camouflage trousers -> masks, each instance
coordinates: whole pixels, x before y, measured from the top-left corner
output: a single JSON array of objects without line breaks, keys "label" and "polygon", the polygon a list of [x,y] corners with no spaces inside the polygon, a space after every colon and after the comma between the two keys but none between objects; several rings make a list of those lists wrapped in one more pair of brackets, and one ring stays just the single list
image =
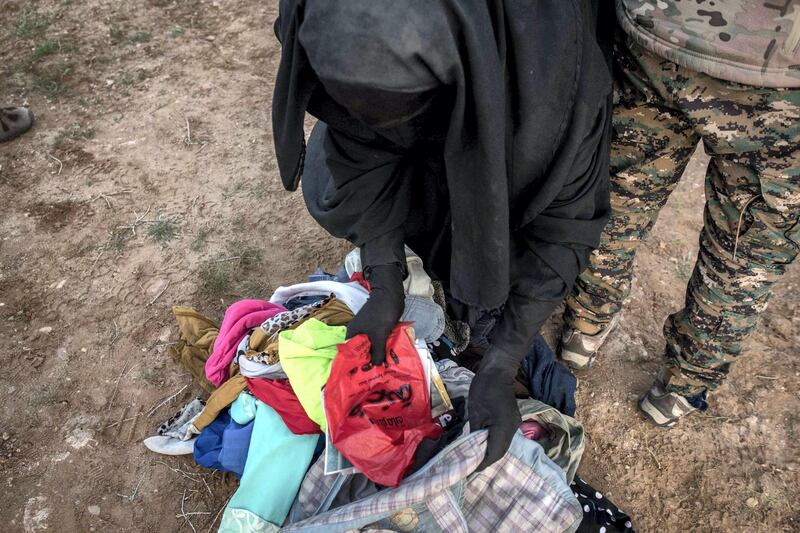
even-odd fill
[{"label": "camouflage trousers", "polygon": [[605,229],[600,247],[591,255],[590,266],[581,274],[567,302],[566,325],[592,335],[602,330],[618,312],[630,290],[633,261],[638,244],[646,238],[700,140],[711,157],[705,180],[706,203],[698,257],[687,288],[684,308],[668,317],[664,327],[666,342],[665,378],[668,390],[689,396],[719,387],[742,350],[743,341],[752,333],[771,296],[773,286],[800,251],[800,90],[760,88],[723,81],[679,66],[649,52],[629,41],[615,46],[615,102],[611,164],[611,218]]}]

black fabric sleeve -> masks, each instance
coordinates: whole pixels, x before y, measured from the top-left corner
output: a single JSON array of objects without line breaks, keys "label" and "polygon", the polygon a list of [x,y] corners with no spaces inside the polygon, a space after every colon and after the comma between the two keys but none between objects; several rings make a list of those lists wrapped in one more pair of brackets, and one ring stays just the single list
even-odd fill
[{"label": "black fabric sleeve", "polygon": [[397,264],[401,270],[404,279],[407,274],[407,267],[405,255],[404,240],[404,233],[402,228],[396,228],[392,230],[364,243],[360,249],[362,267],[367,274],[369,268],[382,265],[393,264]]},{"label": "black fabric sleeve", "polygon": [[524,247],[512,260],[515,270],[509,297],[498,322],[493,329],[489,340],[491,345],[519,361],[527,352],[531,342],[553,310],[567,294],[571,287],[534,252]]},{"label": "black fabric sleeve", "polygon": [[396,235],[406,221],[410,208],[411,182],[405,174],[402,159],[403,154],[387,144],[365,141],[329,127],[324,122],[318,122],[309,139],[302,188],[308,210],[321,226],[334,236],[346,239],[356,246],[360,247],[387,234]]},{"label": "black fabric sleeve", "polygon": [[[593,114],[592,126],[580,140],[569,159],[569,169],[565,174],[569,176],[549,205],[533,220],[518,230],[518,238],[570,286],[587,264],[589,251],[599,245],[601,233],[610,216],[609,171],[611,129],[611,96]],[[582,114],[590,115],[582,109]]]},{"label": "black fabric sleeve", "polygon": [[334,236],[345,238],[361,248],[364,267],[398,262],[405,274],[404,229],[411,207],[412,184],[418,157],[426,156],[418,147],[432,128],[431,121],[437,116],[429,111],[439,92],[426,89],[414,92],[389,91],[353,86],[330,80],[323,80],[324,90],[317,90],[310,103],[309,111],[320,119],[309,140],[303,177],[303,191],[310,214]]},{"label": "black fabric sleeve", "polygon": [[600,235],[610,215],[608,163],[610,155],[610,101],[598,111],[592,130],[586,136],[571,162],[570,181],[564,184],[557,196],[541,214],[514,234],[511,256],[511,287],[509,297],[490,339],[492,345],[511,355],[524,356],[533,338],[554,309],[570,291],[575,280],[587,265],[591,251],[599,244]]}]

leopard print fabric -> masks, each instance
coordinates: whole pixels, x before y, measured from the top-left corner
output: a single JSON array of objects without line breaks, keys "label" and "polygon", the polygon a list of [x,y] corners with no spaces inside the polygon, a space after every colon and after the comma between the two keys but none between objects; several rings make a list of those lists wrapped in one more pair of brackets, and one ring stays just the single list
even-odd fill
[{"label": "leopard print fabric", "polygon": [[268,319],[257,328],[250,336],[249,349],[240,354],[255,362],[272,365],[278,362],[277,343],[278,334],[282,331],[297,325],[332,300],[333,294],[320,301],[291,310],[279,313]]}]

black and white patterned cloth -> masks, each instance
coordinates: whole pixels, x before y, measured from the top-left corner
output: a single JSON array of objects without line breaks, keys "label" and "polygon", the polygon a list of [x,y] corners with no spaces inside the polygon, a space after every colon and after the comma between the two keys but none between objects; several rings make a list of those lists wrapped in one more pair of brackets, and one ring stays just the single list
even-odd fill
[{"label": "black and white patterned cloth", "polygon": [[577,531],[581,533],[614,533],[618,532],[629,533],[635,533],[630,517],[611,502],[604,497],[602,493],[596,490],[583,480],[576,476],[570,486],[571,490],[580,503],[583,511],[583,519]]}]

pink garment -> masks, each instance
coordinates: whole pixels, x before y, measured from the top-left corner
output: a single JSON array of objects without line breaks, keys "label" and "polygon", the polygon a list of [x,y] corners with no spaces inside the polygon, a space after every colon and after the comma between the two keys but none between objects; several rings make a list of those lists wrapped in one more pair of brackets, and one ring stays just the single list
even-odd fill
[{"label": "pink garment", "polygon": [[235,355],[238,345],[244,336],[252,329],[260,325],[267,319],[286,309],[281,306],[262,300],[247,299],[235,302],[226,310],[219,333],[214,343],[212,352],[205,364],[205,373],[210,382],[216,386],[220,386],[228,377],[229,366]]},{"label": "pink garment", "polygon": [[538,440],[543,437],[546,433],[545,428],[539,423],[535,421],[531,420],[526,420],[520,425],[520,429],[524,436],[530,440]]}]

